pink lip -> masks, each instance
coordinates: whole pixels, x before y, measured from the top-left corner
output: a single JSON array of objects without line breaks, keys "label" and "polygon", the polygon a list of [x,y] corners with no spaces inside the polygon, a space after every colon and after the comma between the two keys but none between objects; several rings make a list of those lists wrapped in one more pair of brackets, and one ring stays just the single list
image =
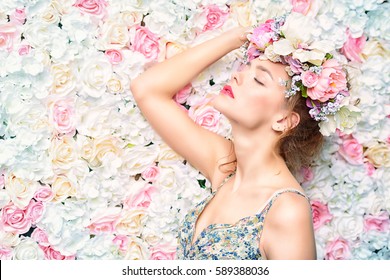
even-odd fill
[{"label": "pink lip", "polygon": [[232,86],[226,85],[222,88],[221,93],[222,94],[234,99],[234,96],[233,91],[231,87]]}]

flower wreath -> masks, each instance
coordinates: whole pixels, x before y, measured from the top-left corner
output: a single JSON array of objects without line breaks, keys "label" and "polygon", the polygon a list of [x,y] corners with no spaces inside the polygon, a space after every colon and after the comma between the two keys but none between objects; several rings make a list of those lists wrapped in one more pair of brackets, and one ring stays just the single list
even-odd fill
[{"label": "flower wreath", "polygon": [[[309,113],[312,118],[319,122],[320,130],[324,136],[328,136],[337,129],[350,134],[360,117],[360,110],[350,103],[350,94],[347,81],[347,74],[340,63],[331,52],[336,53],[332,42],[324,40],[316,40],[316,24],[314,20],[299,13],[292,12],[290,14],[266,20],[264,23],[254,28],[252,33],[248,35],[249,44],[246,49],[244,57],[245,62],[260,56],[274,62],[279,62],[287,65],[286,70],[291,78],[291,86],[285,92],[286,99],[298,93],[306,99],[306,105],[310,108]],[[281,84],[287,86],[287,81],[280,80]]]}]

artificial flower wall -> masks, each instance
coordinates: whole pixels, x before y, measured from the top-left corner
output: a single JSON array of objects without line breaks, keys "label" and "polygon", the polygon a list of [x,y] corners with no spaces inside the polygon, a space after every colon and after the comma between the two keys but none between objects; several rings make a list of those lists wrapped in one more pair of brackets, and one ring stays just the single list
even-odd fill
[{"label": "artificial flower wall", "polygon": [[[168,147],[150,127],[136,106],[129,88],[130,81],[151,65],[239,25],[249,26],[292,10],[314,19],[318,26],[310,32],[319,39],[331,40],[343,55],[355,104],[361,111],[361,117],[351,131],[337,133],[329,137],[319,158],[309,167],[304,167],[298,176],[312,203],[318,259],[390,259],[389,217],[390,209],[390,98],[389,27],[390,7],[388,1],[374,0],[360,1],[278,0],[272,1],[176,0],[7,0],[0,3],[0,209],[0,257],[6,259],[175,259],[177,229],[187,211],[208,194],[210,185],[201,175]],[[230,127],[225,118],[207,104],[207,99],[218,92],[242,60],[242,53],[238,50],[229,54],[208,69],[175,96],[176,101],[196,123],[225,137],[230,137]],[[341,117],[339,121],[349,121]]]}]

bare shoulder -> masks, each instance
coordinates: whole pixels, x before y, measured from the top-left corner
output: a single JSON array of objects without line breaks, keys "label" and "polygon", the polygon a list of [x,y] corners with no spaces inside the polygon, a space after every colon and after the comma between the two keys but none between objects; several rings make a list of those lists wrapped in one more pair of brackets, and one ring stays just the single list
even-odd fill
[{"label": "bare shoulder", "polygon": [[287,191],[280,194],[275,200],[268,214],[269,219],[273,224],[282,226],[287,224],[308,222],[308,218],[311,222],[311,212],[310,203],[308,198],[296,192],[291,191]]},{"label": "bare shoulder", "polygon": [[263,230],[263,234],[260,246],[268,259],[316,259],[316,249],[310,203],[307,198],[295,192],[283,192],[275,200],[267,215]]}]

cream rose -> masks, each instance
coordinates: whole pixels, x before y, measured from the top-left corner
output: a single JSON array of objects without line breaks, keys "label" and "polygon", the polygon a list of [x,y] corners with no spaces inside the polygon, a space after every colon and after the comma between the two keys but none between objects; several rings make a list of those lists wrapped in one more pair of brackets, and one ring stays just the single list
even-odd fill
[{"label": "cream rose", "polygon": [[10,232],[6,232],[2,230],[0,232],[0,245],[6,247],[13,247],[17,246],[20,242],[19,234]]},{"label": "cream rose", "polygon": [[17,177],[13,174],[9,174],[6,179],[5,187],[9,195],[11,200],[17,207],[21,209],[25,209],[29,204],[39,186],[38,182],[23,179]]},{"label": "cream rose", "polygon": [[389,144],[383,143],[376,143],[375,145],[368,147],[368,148],[364,153],[365,156],[368,160],[371,163],[376,167],[378,168],[383,166],[386,167],[390,167],[390,153]]},{"label": "cream rose", "polygon": [[78,157],[75,140],[69,136],[64,136],[60,138],[55,138],[52,140],[52,144],[49,151],[52,158],[52,163],[55,168],[65,170],[69,170],[74,164]]},{"label": "cream rose", "polygon": [[114,94],[123,93],[125,89],[122,81],[119,76],[115,75],[108,80],[107,84],[107,88],[109,92]]},{"label": "cream rose", "polygon": [[240,26],[249,26],[253,25],[253,18],[251,18],[251,7],[250,2],[244,2],[236,1],[238,2],[233,2],[230,4],[230,8],[231,14],[235,17],[238,22]]},{"label": "cream rose", "polygon": [[71,196],[75,196],[77,192],[75,184],[67,177],[64,175],[57,175],[54,180],[52,184],[52,189],[54,196],[52,200],[54,202],[61,202],[65,200],[67,198]]},{"label": "cream rose", "polygon": [[136,237],[132,237],[128,242],[128,244],[126,252],[124,259],[131,260],[142,260],[149,259],[149,252],[147,248],[147,244],[146,244],[140,239]]},{"label": "cream rose", "polygon": [[60,21],[60,16],[58,12],[52,4],[51,4],[44,10],[40,16],[43,21],[50,24],[58,24]]},{"label": "cream rose", "polygon": [[93,144],[91,152],[89,159],[89,162],[92,167],[98,167],[102,165],[103,160],[106,155],[111,154],[115,155],[116,157],[120,157],[122,153],[122,146],[119,139],[112,136],[106,136],[98,138],[97,138],[93,140]]},{"label": "cream rose", "polygon": [[122,11],[118,16],[119,20],[125,24],[126,24],[128,28],[132,27],[133,25],[138,24],[142,21],[143,15],[142,13],[135,11]]},{"label": "cream rose", "polygon": [[141,234],[144,224],[146,218],[145,215],[146,213],[144,209],[133,209],[129,210],[123,210],[120,217],[118,219],[115,223],[115,227],[116,231],[120,234],[129,235],[137,235]]},{"label": "cream rose", "polygon": [[75,89],[76,84],[76,80],[73,72],[70,66],[65,64],[55,64],[51,66],[50,72],[52,77],[51,82],[52,80],[52,84],[50,89],[50,93],[62,97],[67,95]]}]

